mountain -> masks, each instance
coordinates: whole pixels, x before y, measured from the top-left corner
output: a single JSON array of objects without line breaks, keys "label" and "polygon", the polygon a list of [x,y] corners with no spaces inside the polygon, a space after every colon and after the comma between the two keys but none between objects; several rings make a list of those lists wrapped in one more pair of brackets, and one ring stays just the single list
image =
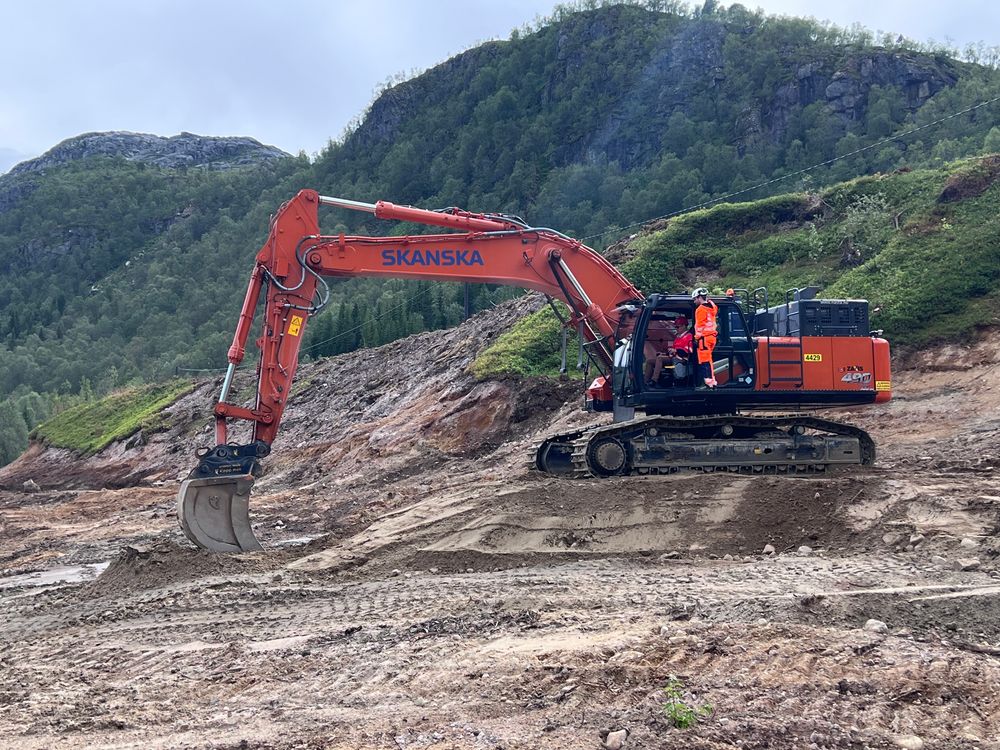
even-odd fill
[{"label": "mountain", "polygon": [[[304,186],[351,198],[518,213],[535,224],[556,227],[602,247],[631,225],[757,185],[820,162],[830,162],[791,181],[740,194],[751,199],[790,189],[815,189],[863,174],[932,166],[1000,145],[995,108],[984,107],[896,141],[880,142],[1000,94],[997,71],[904,43],[896,44],[800,19],[774,18],[736,6],[681,13],[623,5],[560,15],[501,42],[489,42],[382,92],[352,131],[311,162],[246,139],[108,133],[79,136],[0,177],[0,394],[0,425],[19,423],[0,450],[0,462],[16,454],[30,424],[50,413],[119,386],[222,366],[253,255],[266,236],[269,217],[281,203]],[[309,325],[305,355],[320,356],[385,342],[410,333],[455,324],[463,318],[460,286],[357,278],[334,284],[329,307]],[[388,233],[420,229],[389,225],[364,215],[331,213],[323,217],[329,232]],[[472,309],[489,307],[517,292],[480,286],[473,289]],[[765,253],[743,267],[766,273],[774,261]]]},{"label": "mountain", "polygon": [[[996,71],[905,46],[876,46],[865,36],[799,19],[771,18],[736,5],[724,10],[681,15],[622,5],[569,15],[528,35],[477,47],[412,80],[393,87],[376,100],[355,132],[320,157],[315,169],[325,185],[373,199],[383,191],[398,202],[464,206],[513,212],[578,235],[596,235],[616,224],[639,222],[835,158],[1000,93]],[[814,184],[846,180],[863,173],[924,164],[980,151],[996,110],[987,110],[926,134],[841,160],[809,174]]]},{"label": "mountain", "polygon": [[253,165],[270,160],[288,158],[290,155],[274,147],[262,145],[254,139],[243,137],[218,137],[200,136],[186,132],[169,138],[148,134],[125,132],[106,132],[102,133],[88,133],[65,140],[39,157],[18,164],[10,170],[9,175],[21,175],[33,172],[40,172],[73,162],[95,157],[120,157],[128,161],[164,168],[203,167],[214,169],[229,169]]}]

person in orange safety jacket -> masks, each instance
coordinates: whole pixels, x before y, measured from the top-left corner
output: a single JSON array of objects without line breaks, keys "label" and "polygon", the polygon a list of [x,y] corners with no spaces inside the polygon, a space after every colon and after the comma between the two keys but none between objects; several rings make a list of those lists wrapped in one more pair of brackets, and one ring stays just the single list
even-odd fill
[{"label": "person in orange safety jacket", "polygon": [[714,376],[713,359],[713,353],[718,337],[717,319],[718,307],[709,297],[709,291],[705,288],[698,288],[691,294],[696,305],[695,312],[695,330],[694,335],[700,372],[706,386],[713,389],[718,385]]}]

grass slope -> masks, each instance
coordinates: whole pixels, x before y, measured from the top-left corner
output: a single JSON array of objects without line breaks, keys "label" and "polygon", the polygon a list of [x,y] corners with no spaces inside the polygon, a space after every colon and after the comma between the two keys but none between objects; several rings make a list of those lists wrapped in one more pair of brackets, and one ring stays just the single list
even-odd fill
[{"label": "grass slope", "polygon": [[[913,347],[966,335],[978,325],[996,322],[1000,304],[1000,155],[958,162],[941,168],[861,177],[814,194],[789,194],[741,204],[725,204],[680,216],[661,228],[645,232],[628,244],[622,271],[644,291],[684,291],[703,284],[720,293],[728,287],[767,287],[772,304],[780,302],[789,288],[820,285],[822,297],[870,299],[873,310],[872,325],[883,330],[894,344]],[[481,354],[471,367],[476,376],[549,374],[558,355],[558,324],[548,309],[526,318]]]},{"label": "grass slope", "polygon": [[96,453],[114,441],[126,438],[141,430],[145,436],[166,426],[163,410],[194,389],[191,381],[173,380],[167,382],[128,388],[116,391],[96,401],[76,406],[60,413],[36,428],[31,437],[53,446],[70,449],[85,455]]}]

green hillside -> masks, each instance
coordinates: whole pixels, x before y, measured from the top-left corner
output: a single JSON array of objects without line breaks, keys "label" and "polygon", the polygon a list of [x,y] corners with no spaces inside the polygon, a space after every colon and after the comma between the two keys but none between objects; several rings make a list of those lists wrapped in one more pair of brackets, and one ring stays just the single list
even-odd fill
[{"label": "green hillside", "polygon": [[[771,300],[782,300],[787,289],[817,284],[823,297],[868,298],[874,310],[872,325],[883,330],[895,347],[911,347],[966,335],[980,325],[997,324],[1000,300],[1000,156],[992,155],[932,169],[896,172],[858,178],[815,193],[785,195],[739,204],[724,204],[672,219],[665,227],[646,232],[616,251],[630,258],[621,268],[644,292],[684,292],[704,284],[719,293],[730,287],[767,287]],[[521,322],[475,361],[472,371],[481,377],[503,374],[556,374],[560,327],[547,308]]]},{"label": "green hillside", "polygon": [[[996,106],[985,107],[909,137],[854,154],[859,149],[1000,94],[1000,77],[992,66],[964,62],[893,36],[882,39],[801,19],[767,17],[739,6],[685,10],[661,1],[572,12],[564,8],[535,27],[477,47],[382,92],[354,128],[313,160],[300,156],[185,169],[79,148],[70,160],[0,177],[0,431],[9,437],[0,447],[0,463],[12,459],[32,424],[43,416],[118,387],[171,377],[183,370],[222,367],[254,253],[266,236],[269,216],[301,187],[357,199],[511,212],[604,246],[618,237],[616,229],[699,204],[826,160],[836,160],[808,175],[743,196],[758,199],[791,189],[812,190],[860,175],[909,167],[938,169],[947,161],[1000,148]],[[461,286],[354,278],[334,284],[330,305],[307,330],[305,356],[324,356],[459,322],[463,314]],[[784,240],[761,238],[718,266],[731,278],[773,274],[774,285],[789,278]],[[370,233],[420,231],[376,221],[365,215],[331,211],[323,216],[325,230]],[[650,252],[630,270],[646,289],[675,283],[669,251]],[[478,311],[516,291],[477,286],[471,303]],[[685,240],[716,260],[706,241]],[[815,263],[837,256],[826,244]]]}]

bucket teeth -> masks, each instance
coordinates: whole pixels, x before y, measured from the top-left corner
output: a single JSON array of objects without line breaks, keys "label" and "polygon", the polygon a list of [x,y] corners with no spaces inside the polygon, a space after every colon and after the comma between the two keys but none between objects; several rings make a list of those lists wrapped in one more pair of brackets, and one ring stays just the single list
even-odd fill
[{"label": "bucket teeth", "polygon": [[252,531],[249,516],[249,498],[254,479],[252,475],[231,476],[188,479],[181,484],[178,500],[178,520],[186,537],[200,547],[216,552],[249,552],[263,549]]}]

